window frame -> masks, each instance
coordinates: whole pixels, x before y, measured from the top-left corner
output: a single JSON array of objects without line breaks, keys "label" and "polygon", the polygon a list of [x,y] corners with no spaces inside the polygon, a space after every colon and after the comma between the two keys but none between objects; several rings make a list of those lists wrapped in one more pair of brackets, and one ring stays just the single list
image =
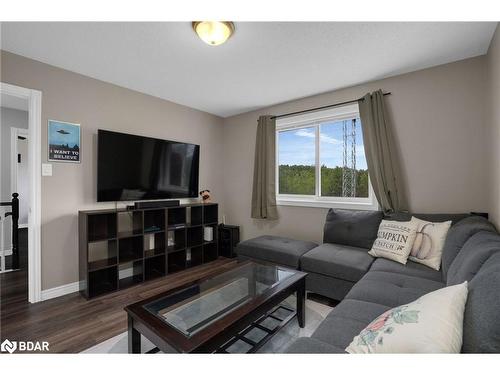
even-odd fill
[{"label": "window frame", "polygon": [[[378,210],[379,206],[372,187],[369,176],[368,179],[368,198],[336,197],[324,197],[320,195],[321,183],[321,166],[320,162],[321,150],[320,129],[322,124],[326,122],[339,121],[352,118],[354,116],[359,117],[359,109],[357,103],[339,107],[298,115],[281,118],[276,120],[275,155],[276,162],[275,171],[276,201],[277,205],[288,206],[316,207],[327,208],[342,208],[366,210]],[[315,195],[282,194],[279,193],[279,133],[286,131],[313,127],[315,132]]]}]

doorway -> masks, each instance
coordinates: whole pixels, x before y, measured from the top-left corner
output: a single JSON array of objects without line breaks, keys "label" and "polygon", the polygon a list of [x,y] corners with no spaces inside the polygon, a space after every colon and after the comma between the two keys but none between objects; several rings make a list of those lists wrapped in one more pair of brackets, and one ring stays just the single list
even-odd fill
[{"label": "doorway", "polygon": [[40,141],[41,125],[41,92],[0,82],[0,142],[1,146],[0,159],[0,173],[1,177],[0,190],[0,262],[0,289],[2,304],[36,302],[41,300],[40,234],[41,176],[41,145]]},{"label": "doorway", "polygon": [[[0,214],[0,267],[1,277],[0,294],[3,304],[8,304],[13,301],[20,302],[28,300],[28,244],[27,240],[29,199],[30,192],[28,164],[28,152],[29,102],[24,98],[18,98],[2,93],[0,111],[0,138],[2,146],[0,164],[0,174],[2,178],[0,190],[0,201],[2,202]],[[13,200],[14,193],[18,194],[17,201]],[[22,215],[19,213],[22,206]]]}]

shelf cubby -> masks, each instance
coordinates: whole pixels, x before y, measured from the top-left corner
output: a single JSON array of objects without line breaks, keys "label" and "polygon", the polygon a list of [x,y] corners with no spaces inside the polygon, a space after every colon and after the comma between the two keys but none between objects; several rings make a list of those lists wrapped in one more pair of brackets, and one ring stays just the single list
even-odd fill
[{"label": "shelf cubby", "polygon": [[164,231],[165,227],[165,209],[159,210],[150,210],[144,211],[144,233],[152,233],[157,232]]},{"label": "shelf cubby", "polygon": [[203,224],[213,224],[218,222],[218,205],[214,204],[207,204],[203,206]]},{"label": "shelf cubby", "polygon": [[166,275],[166,260],[165,255],[161,255],[150,258],[145,259],[145,270],[144,274],[145,276],[145,280],[149,280]]},{"label": "shelf cubby", "polygon": [[218,256],[217,245],[215,242],[203,245],[203,262],[206,263],[217,259]]},{"label": "shelf cubby", "polygon": [[[206,244],[210,243],[217,242],[218,232],[218,224],[211,224],[209,225],[204,225],[203,228],[203,243]],[[210,231],[211,229],[212,236],[211,234],[211,239],[207,238],[206,233],[207,229],[205,228],[209,228]]]},{"label": "shelf cubby", "polygon": [[109,267],[117,264],[117,242],[114,238],[113,240],[105,240],[94,242],[90,242],[88,245],[88,265],[89,271],[95,271],[99,269]]},{"label": "shelf cubby", "polygon": [[142,259],[131,262],[125,263],[119,265],[118,281],[120,289],[124,288],[140,283],[144,281],[143,263]]},{"label": "shelf cubby", "polygon": [[192,267],[203,264],[203,247],[201,246],[197,246],[191,248],[186,251],[188,252],[186,255],[186,261],[187,267]]},{"label": "shelf cubby", "polygon": [[186,235],[187,241],[187,247],[200,246],[203,242],[203,227],[201,226],[197,226],[195,227],[191,227],[187,228],[187,237]]},{"label": "shelf cubby", "polygon": [[152,233],[144,234],[144,247],[143,245],[144,253],[145,258],[152,256],[160,255],[165,253],[166,246],[165,237],[165,232],[158,232]]},{"label": "shelf cubby", "polygon": [[167,233],[167,246],[168,252],[171,252],[179,250],[184,249],[186,244],[186,231],[185,227],[180,229],[170,230]]},{"label": "shelf cubby", "polygon": [[118,237],[120,238],[133,236],[142,235],[143,231],[143,212],[139,211],[127,210],[129,211],[119,212],[118,215]]},{"label": "shelf cubby", "polygon": [[168,254],[167,264],[168,268],[168,273],[171,273],[183,270],[186,268],[186,250],[180,250],[182,251],[178,251],[171,253]]},{"label": "shelf cubby", "polygon": [[177,207],[169,208],[167,211],[168,219],[167,217],[167,222],[168,228],[174,228],[184,226],[186,225],[186,207]]},{"label": "shelf cubby", "polygon": [[104,214],[99,214],[88,216],[88,222],[87,226],[88,240],[90,242],[106,240],[110,238],[115,238],[117,235],[117,217],[116,213],[102,213]]},{"label": "shelf cubby", "polygon": [[135,260],[143,258],[143,236],[133,236],[135,237],[119,238],[119,263],[126,263]]},{"label": "shelf cubby", "polygon": [[189,219],[187,223],[191,226],[194,226],[201,225],[203,221],[203,206],[194,206],[189,208],[190,214],[188,215]]},{"label": "shelf cubby", "polygon": [[115,291],[118,289],[117,280],[118,282],[118,266],[107,268],[89,272],[88,279],[87,291],[89,298],[96,297],[100,295]]}]

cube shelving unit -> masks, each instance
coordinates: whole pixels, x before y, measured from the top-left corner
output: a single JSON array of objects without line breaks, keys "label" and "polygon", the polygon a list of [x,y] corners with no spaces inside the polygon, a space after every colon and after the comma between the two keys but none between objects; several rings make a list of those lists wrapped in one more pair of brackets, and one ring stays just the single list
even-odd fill
[{"label": "cube shelving unit", "polygon": [[[79,266],[81,294],[88,299],[120,290],[150,280],[216,260],[218,256],[218,206],[215,202],[207,204],[189,204],[165,208],[131,209],[112,210],[108,209],[79,211]],[[207,227],[211,228],[213,238],[209,241],[205,240],[204,232]]]}]

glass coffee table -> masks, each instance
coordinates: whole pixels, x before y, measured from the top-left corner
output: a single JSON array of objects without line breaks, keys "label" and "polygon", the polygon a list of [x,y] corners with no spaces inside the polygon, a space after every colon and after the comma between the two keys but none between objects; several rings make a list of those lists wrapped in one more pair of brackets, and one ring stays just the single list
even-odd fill
[{"label": "glass coffee table", "polygon": [[[208,278],[201,279],[125,307],[128,317],[128,345],[130,353],[141,353],[141,334],[158,347],[155,351],[199,352],[197,353],[229,352],[231,347],[239,342],[250,348],[246,352],[255,352],[281,328],[296,316],[300,327],[304,327],[305,317],[305,278],[307,274],[300,271],[273,265],[267,265],[251,262],[242,262],[232,269]],[[295,292],[296,296],[296,311],[280,303]]]}]

